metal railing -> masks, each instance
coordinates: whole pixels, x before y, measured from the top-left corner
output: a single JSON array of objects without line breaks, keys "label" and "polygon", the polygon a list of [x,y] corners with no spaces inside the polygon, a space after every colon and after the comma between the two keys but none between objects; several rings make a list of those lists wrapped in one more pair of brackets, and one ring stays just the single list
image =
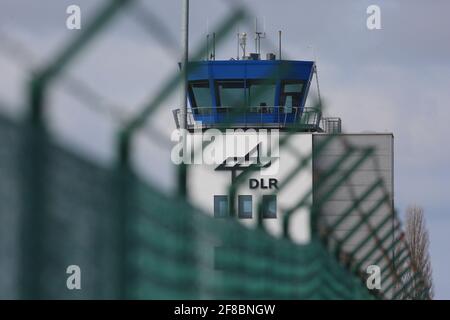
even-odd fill
[{"label": "metal railing", "polygon": [[[274,106],[251,106],[246,108],[232,107],[207,107],[189,108],[187,115],[187,127],[189,130],[196,129],[219,128],[287,128],[291,126],[299,127],[303,131],[321,131],[320,124],[322,117],[321,111],[316,108],[309,108]],[[173,111],[176,127],[180,129],[181,117],[180,108]]]},{"label": "metal railing", "polygon": [[327,133],[341,133],[342,131],[342,125],[341,118],[335,117],[323,117],[320,122],[320,126],[323,131]]}]

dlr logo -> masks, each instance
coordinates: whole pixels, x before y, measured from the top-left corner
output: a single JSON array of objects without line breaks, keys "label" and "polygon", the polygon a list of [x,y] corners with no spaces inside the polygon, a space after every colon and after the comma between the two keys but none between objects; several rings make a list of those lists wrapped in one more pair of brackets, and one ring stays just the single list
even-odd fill
[{"label": "dlr logo", "polygon": [[262,179],[249,179],[249,188],[252,189],[259,189],[257,188],[264,189],[274,189],[272,188],[278,189],[278,180],[274,178],[266,179],[260,178]]}]

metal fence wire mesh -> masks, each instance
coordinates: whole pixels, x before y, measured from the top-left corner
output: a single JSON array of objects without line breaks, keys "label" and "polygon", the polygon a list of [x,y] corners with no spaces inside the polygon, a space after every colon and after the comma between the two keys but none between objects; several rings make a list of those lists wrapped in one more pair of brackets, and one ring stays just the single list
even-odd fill
[{"label": "metal fence wire mesh", "polygon": [[[129,162],[129,154],[133,151],[130,142],[134,132],[144,126],[162,103],[175,89],[181,78],[180,74],[173,75],[137,116],[126,124],[118,134],[117,154],[120,160],[116,168],[103,168],[54,143],[45,128],[46,92],[52,81],[80,50],[127,5],[135,1],[107,1],[105,6],[86,28],[47,66],[33,76],[28,90],[29,118],[22,122],[13,122],[0,115],[0,298],[89,298],[186,299],[216,298],[235,299],[390,299],[418,297],[427,298],[427,285],[415,271],[383,176],[374,176],[365,182],[367,190],[356,192],[351,181],[360,179],[359,170],[369,162],[377,163],[377,151],[375,147],[358,145],[342,135],[323,135],[314,146],[311,154],[304,156],[292,150],[298,164],[290,173],[289,179],[295,179],[311,162],[318,174],[314,176],[313,187],[308,194],[297,199],[295,205],[283,212],[284,237],[276,238],[268,234],[262,226],[250,230],[234,220],[218,220],[205,214],[177,194],[170,196],[136,176]],[[287,231],[292,215],[300,207],[307,207],[311,215],[311,241],[304,245],[293,243]],[[236,6],[231,1],[233,12],[215,32],[218,43],[238,21],[247,23],[248,9]],[[78,264],[82,271],[82,290],[67,290],[65,269],[70,264]],[[367,276],[366,269],[372,263],[382,268],[383,285],[381,290],[368,290],[365,283]],[[325,165],[314,162],[313,158],[331,151],[335,144],[344,145],[346,152]],[[347,189],[347,207],[330,208],[328,201],[342,189]],[[292,127],[280,141],[280,148],[293,148],[288,142],[298,128]],[[231,197],[249,173],[244,171],[228,189]],[[195,50],[194,59],[201,60],[206,48]],[[316,116],[320,123],[321,109],[319,104]],[[282,193],[287,181],[276,191]],[[181,165],[181,178],[187,168]]]},{"label": "metal fence wire mesh", "polygon": [[[26,127],[0,118],[0,137],[2,148],[0,159],[2,178],[0,183],[1,209],[1,296],[7,298],[26,296],[44,298],[177,298],[181,299],[204,298],[324,299],[331,298],[372,298],[360,281],[338,263],[316,239],[306,246],[299,246],[286,239],[276,239],[261,230],[250,230],[233,221],[220,221],[201,213],[187,203],[171,199],[150,187],[131,174],[97,167],[49,142],[47,137],[29,136]],[[65,268],[76,261],[83,271],[83,288],[79,291],[67,291]],[[216,247],[220,248],[215,261],[213,252]],[[215,263],[221,265],[220,271],[214,267]]]}]

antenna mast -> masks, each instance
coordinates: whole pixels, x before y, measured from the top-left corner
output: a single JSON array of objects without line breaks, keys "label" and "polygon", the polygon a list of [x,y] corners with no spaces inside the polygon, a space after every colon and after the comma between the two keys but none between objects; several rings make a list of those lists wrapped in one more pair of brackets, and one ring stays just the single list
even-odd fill
[{"label": "antenna mast", "polygon": [[281,48],[282,44],[281,46],[282,42],[281,43],[282,39],[282,32],[280,29],[278,33],[279,39],[279,60],[282,60],[282,50]]},{"label": "antenna mast", "polygon": [[264,25],[264,31],[262,32],[258,31],[258,21],[256,17],[255,20],[255,52],[258,54],[262,53],[261,52],[261,46],[260,48],[261,43],[261,39],[263,39],[266,37],[265,28],[265,22]]},{"label": "antenna mast", "polygon": [[207,17],[206,22],[206,61],[209,61],[210,57],[209,59],[210,52],[209,47],[209,36],[210,38],[209,29],[209,20]]},{"label": "antenna mast", "polygon": [[215,47],[216,35],[214,31],[213,33],[213,37],[212,50],[212,54],[211,56],[212,60],[215,60],[216,56],[216,52],[214,51],[216,51]]},{"label": "antenna mast", "polygon": [[[188,37],[189,23],[189,0],[182,0],[181,34],[181,72],[181,90],[180,101],[181,99],[180,114],[181,118],[180,125],[183,143],[183,158],[185,159],[187,152],[186,134],[187,124],[187,108],[188,86],[188,47],[189,41]],[[187,170],[184,164],[182,164],[179,169],[178,174],[179,184],[178,189],[178,193],[182,198],[186,198],[187,194]]]},{"label": "antenna mast", "polygon": [[247,34],[244,32],[239,35],[239,44],[242,49],[243,53],[243,59],[245,59],[246,55],[246,48],[247,38]]},{"label": "antenna mast", "polygon": [[182,39],[181,44],[182,48],[181,57],[182,87],[181,98],[181,113],[180,111],[181,118],[180,129],[187,129],[187,75],[188,53],[188,39],[189,17],[189,0],[182,0],[181,38]]},{"label": "antenna mast", "polygon": [[240,37],[239,28],[237,31],[237,51],[236,60],[239,60],[240,58]]},{"label": "antenna mast", "polygon": [[210,38],[209,32],[206,36],[206,60],[209,61],[209,36]]}]

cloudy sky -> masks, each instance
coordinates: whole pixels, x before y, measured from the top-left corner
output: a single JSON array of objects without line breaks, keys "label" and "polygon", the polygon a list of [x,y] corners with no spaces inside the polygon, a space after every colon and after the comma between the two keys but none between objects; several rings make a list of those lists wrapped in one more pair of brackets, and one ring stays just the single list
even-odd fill
[{"label": "cloudy sky", "polygon": [[[263,52],[274,51],[272,44],[277,42],[277,30],[283,30],[283,51],[291,59],[312,59],[314,55],[310,46],[314,46],[318,64],[321,90],[329,115],[342,117],[345,132],[393,132],[395,137],[395,204],[402,214],[409,203],[423,206],[431,236],[431,254],[434,272],[436,298],[450,299],[449,251],[450,209],[450,149],[447,145],[450,115],[450,2],[445,0],[370,0],[320,0],[291,0],[273,1],[249,0],[243,2],[265,27],[268,39],[261,44]],[[105,165],[113,163],[115,152],[115,134],[124,118],[132,116],[160,89],[165,80],[177,70],[180,17],[180,0],[146,0],[119,15],[111,25],[82,52],[61,77],[56,80],[50,94],[50,103],[47,115],[51,130],[62,143]],[[33,67],[42,67],[52,61],[61,48],[78,33],[65,27],[67,5],[78,4],[82,11],[82,27],[105,1],[69,0],[0,0],[0,112],[19,119],[24,113],[24,84]],[[174,187],[173,168],[164,164],[163,157],[150,156],[156,153],[168,155],[167,138],[173,126],[170,110],[177,105],[178,97],[173,94],[136,138],[133,160],[138,171],[150,181],[155,181],[169,191]],[[204,43],[207,30],[212,31],[231,11],[231,2],[222,0],[191,0],[191,50]],[[372,4],[380,5],[382,29],[370,31],[366,26],[366,8]],[[217,59],[228,59],[236,55],[235,37],[230,35],[217,49]],[[81,99],[69,78],[95,89],[99,97]],[[252,32],[251,23],[238,26],[240,31]],[[104,107],[110,110],[120,110],[120,114],[102,111]],[[148,24],[148,15],[159,23]],[[160,132],[163,138],[157,139],[154,132]]]}]

